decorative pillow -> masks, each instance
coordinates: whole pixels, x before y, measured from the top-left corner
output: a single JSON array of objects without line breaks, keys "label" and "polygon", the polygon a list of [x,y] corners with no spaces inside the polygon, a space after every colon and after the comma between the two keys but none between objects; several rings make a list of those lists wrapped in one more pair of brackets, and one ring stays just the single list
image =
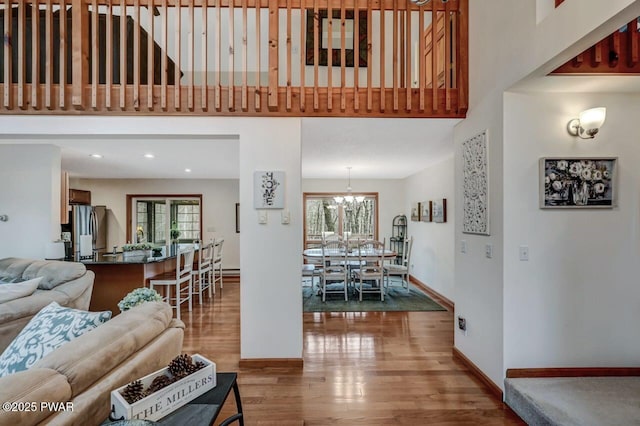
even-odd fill
[{"label": "decorative pillow", "polygon": [[111,317],[111,311],[95,312],[89,312],[60,306],[57,302],[52,302],[35,315],[15,339],[9,345],[0,356],[0,377],[27,369],[48,354],[62,345],[108,321]]},{"label": "decorative pillow", "polygon": [[13,300],[24,297],[29,296],[34,293],[43,277],[38,277],[31,280],[13,283],[0,284],[0,303],[4,303]]}]

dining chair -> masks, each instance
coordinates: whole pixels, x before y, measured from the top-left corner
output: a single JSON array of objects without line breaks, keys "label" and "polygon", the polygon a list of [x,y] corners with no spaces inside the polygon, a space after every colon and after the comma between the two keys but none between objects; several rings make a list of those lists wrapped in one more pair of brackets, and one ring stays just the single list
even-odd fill
[{"label": "dining chair", "polygon": [[208,290],[210,299],[212,296],[211,286],[213,282],[213,243],[205,244],[201,243],[198,252],[198,261],[195,268],[192,272],[193,278],[193,294],[198,294],[199,304],[202,305],[202,292]]},{"label": "dining chair", "polygon": [[[167,302],[171,307],[176,309],[176,315],[177,319],[181,319],[181,304],[188,301],[188,308],[190,313],[192,309],[193,280],[192,276],[194,253],[194,249],[192,245],[191,247],[179,252],[176,258],[176,267],[175,271],[169,272],[152,277],[149,282],[149,288],[154,289],[157,287],[163,287],[162,292],[164,295],[163,300]],[[172,297],[172,291],[175,291],[175,297]]]},{"label": "dining chair", "polygon": [[364,240],[358,245],[357,252],[360,266],[352,270],[352,274],[355,282],[356,290],[359,294],[359,301],[363,301],[363,293],[379,293],[382,301],[384,301],[385,292],[384,285],[384,243],[378,241],[368,240]]},{"label": "dining chair", "polygon": [[222,266],[223,256],[223,252],[224,238],[214,240],[213,259],[213,292],[215,295],[215,289],[216,283],[220,283],[220,289],[224,288],[223,287],[223,271]]},{"label": "dining chair", "polygon": [[[323,263],[320,283],[322,295],[322,301],[325,302],[327,293],[343,293],[345,302],[348,300],[348,275],[347,256],[348,252],[346,242],[342,241],[335,240],[331,241],[325,241],[322,245],[322,259]],[[343,283],[339,289],[334,289],[330,290],[327,288],[330,283]]]},{"label": "dining chair", "polygon": [[387,287],[391,286],[391,276],[400,276],[401,280],[401,286],[409,292],[410,291],[409,278],[409,270],[413,241],[413,237],[405,238],[403,242],[403,247],[402,256],[399,264],[389,263],[385,265],[385,274]]}]

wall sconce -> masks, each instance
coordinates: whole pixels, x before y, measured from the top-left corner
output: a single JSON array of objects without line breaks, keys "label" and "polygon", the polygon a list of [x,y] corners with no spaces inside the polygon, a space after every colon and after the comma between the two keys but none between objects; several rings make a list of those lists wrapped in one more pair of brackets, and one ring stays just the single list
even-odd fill
[{"label": "wall sconce", "polygon": [[600,127],[603,125],[606,117],[606,107],[598,107],[583,111],[579,114],[579,118],[577,118],[570,120],[567,126],[568,133],[573,136],[577,136],[583,139],[593,139],[598,132]]}]

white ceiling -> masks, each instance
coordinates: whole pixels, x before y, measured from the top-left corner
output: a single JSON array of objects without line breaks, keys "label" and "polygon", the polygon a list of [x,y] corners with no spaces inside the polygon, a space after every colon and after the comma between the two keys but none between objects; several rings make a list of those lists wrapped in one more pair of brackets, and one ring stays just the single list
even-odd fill
[{"label": "white ceiling", "polygon": [[[335,118],[304,118],[302,122],[302,178],[345,178],[347,174],[346,166],[352,166],[352,179],[393,179],[404,178],[453,153],[453,128],[460,119],[357,119]],[[148,135],[144,137],[127,135],[103,137],[92,135],[59,135],[34,137],[27,135],[20,138],[20,143],[53,143],[61,147],[63,169],[69,171],[71,177],[108,179],[113,178],[165,178],[208,179],[239,178],[239,138],[204,136],[167,137],[163,135]],[[0,143],[15,143],[15,138],[0,140]],[[156,157],[152,159],[143,158],[146,153],[153,153]],[[98,159],[90,157],[93,153],[102,154],[102,158]],[[185,168],[192,169],[190,173],[185,172]]]}]

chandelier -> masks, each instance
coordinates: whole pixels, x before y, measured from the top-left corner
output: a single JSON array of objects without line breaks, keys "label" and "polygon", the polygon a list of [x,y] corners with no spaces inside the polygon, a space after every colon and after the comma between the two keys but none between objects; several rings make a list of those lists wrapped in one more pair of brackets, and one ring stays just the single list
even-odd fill
[{"label": "chandelier", "polygon": [[355,196],[352,194],[352,190],[350,178],[351,166],[347,167],[348,171],[348,184],[346,188],[347,195],[343,196],[335,196],[334,201],[338,204],[342,204],[343,202],[350,203],[356,202],[359,203],[363,202],[366,197],[361,195]]}]

